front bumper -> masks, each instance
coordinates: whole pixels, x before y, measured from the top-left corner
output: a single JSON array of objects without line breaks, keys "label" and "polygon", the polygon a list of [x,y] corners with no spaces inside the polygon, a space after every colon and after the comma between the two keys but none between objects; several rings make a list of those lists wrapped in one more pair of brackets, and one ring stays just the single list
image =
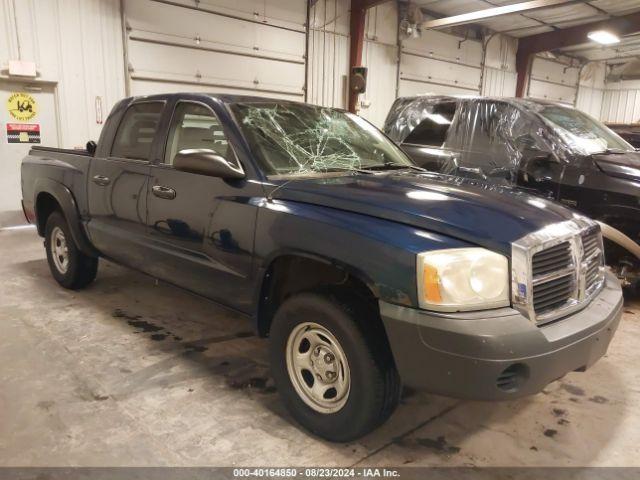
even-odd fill
[{"label": "front bumper", "polygon": [[548,325],[539,326],[511,308],[466,313],[440,314],[380,302],[381,314],[399,372],[404,384],[411,387],[453,397],[481,400],[510,399],[539,392],[548,384],[569,372],[588,368],[604,355],[620,321],[623,303],[622,290],[616,277],[607,272],[604,289],[583,310]]}]

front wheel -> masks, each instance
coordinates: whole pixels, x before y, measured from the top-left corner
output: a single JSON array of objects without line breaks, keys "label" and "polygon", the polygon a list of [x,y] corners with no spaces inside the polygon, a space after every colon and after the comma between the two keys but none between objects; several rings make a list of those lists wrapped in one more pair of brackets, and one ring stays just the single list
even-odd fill
[{"label": "front wheel", "polygon": [[400,391],[400,382],[385,338],[375,338],[381,334],[380,329],[364,327],[377,319],[363,317],[374,313],[332,294],[303,293],[286,300],[276,313],[270,332],[270,353],[273,376],[286,407],[299,423],[314,434],[331,441],[345,442],[361,437],[381,424],[391,415],[398,403]]},{"label": "front wheel", "polygon": [[45,229],[45,248],[50,269],[52,275],[61,286],[74,290],[83,288],[93,281],[97,275],[98,263],[98,258],[87,256],[79,250],[72,237],[66,220],[60,211],[55,211],[48,217]]}]

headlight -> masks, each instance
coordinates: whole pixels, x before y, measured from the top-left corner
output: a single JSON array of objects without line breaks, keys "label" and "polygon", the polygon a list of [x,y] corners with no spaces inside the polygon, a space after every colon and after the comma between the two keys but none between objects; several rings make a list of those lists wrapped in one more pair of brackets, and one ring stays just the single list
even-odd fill
[{"label": "headlight", "polygon": [[445,312],[479,310],[509,306],[509,271],[507,257],[482,248],[460,248],[421,253],[417,257],[417,270],[419,303],[421,308]]}]

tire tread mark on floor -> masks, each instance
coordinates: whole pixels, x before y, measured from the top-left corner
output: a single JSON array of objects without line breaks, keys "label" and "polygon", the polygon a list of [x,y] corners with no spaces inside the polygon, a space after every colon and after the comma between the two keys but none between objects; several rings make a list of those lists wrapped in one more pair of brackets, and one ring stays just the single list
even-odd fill
[{"label": "tire tread mark on floor", "polygon": [[[118,399],[123,398],[132,393],[141,389],[145,383],[160,374],[165,374],[175,366],[184,362],[185,355],[194,356],[202,356],[202,352],[188,350],[191,347],[223,343],[254,336],[252,333],[242,332],[232,334],[210,337],[183,343],[183,345],[187,350],[165,358],[131,374],[123,381],[118,382],[119,388],[112,393],[113,398]],[[199,377],[205,377],[211,374],[204,372]],[[189,378],[195,378],[192,374]]]},{"label": "tire tread mark on floor", "polygon": [[349,466],[349,468],[353,468],[382,451],[391,445],[397,443],[398,440],[406,437],[414,433],[423,427],[444,416],[452,411],[465,402],[463,401],[459,401],[457,402],[425,420],[414,427],[399,435],[392,438],[381,446],[375,449],[359,460]]}]

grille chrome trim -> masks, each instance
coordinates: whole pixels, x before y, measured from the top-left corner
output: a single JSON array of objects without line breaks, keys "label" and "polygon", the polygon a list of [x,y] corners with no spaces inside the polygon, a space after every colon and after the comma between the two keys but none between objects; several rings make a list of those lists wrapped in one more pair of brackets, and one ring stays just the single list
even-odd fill
[{"label": "grille chrome trim", "polygon": [[[598,224],[582,216],[576,215],[573,219],[547,226],[520,239],[512,244],[512,303],[513,307],[536,324],[541,325],[571,314],[585,307],[604,285],[604,261],[602,237]],[[548,283],[560,280],[568,276],[572,277],[559,284],[559,294],[554,296],[549,289],[540,288]],[[546,257],[537,261],[538,270],[543,269],[543,273],[534,277],[534,256],[541,252],[548,252]],[[548,265],[557,262],[559,269],[548,272]],[[569,256],[568,266],[560,251]],[[534,298],[534,286],[540,293]],[[568,242],[568,250],[560,246]],[[536,312],[536,302],[540,311]]]}]

